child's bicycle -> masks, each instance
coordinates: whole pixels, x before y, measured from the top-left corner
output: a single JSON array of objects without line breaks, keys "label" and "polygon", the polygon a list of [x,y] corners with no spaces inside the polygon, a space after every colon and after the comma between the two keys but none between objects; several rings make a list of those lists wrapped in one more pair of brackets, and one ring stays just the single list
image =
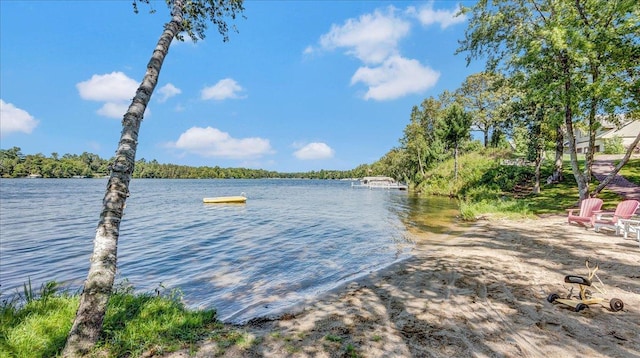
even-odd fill
[{"label": "child's bicycle", "polygon": [[[594,267],[590,267],[588,258],[585,263],[588,270],[588,278],[580,276],[570,275],[565,276],[564,282],[574,284],[578,284],[580,289],[579,296],[572,298],[573,286],[570,290],[565,299],[554,292],[547,297],[547,301],[551,303],[557,302],[574,308],[574,311],[578,312],[593,304],[599,304],[607,299],[603,297],[594,297],[592,291],[588,290],[589,287],[594,288],[600,295],[605,296],[607,292],[602,282],[595,272],[599,269],[597,262]],[[622,300],[617,298],[612,298],[609,302],[610,309],[615,312],[622,310],[624,308],[624,304]],[[592,282],[594,276],[598,282]]]}]

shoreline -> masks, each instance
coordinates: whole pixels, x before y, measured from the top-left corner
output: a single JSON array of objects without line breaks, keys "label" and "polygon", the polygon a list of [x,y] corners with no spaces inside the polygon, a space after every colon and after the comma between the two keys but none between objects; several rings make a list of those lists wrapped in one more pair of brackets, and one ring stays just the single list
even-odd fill
[{"label": "shoreline", "polygon": [[[537,219],[481,221],[469,227],[455,226],[448,234],[415,234],[416,246],[411,257],[340,286],[273,319],[255,319],[244,325],[224,325],[230,330],[240,330],[255,343],[244,346],[219,347],[213,342],[202,342],[195,357],[219,356],[232,357],[338,357],[353,354],[363,357],[394,357],[509,356],[541,357],[572,356],[607,357],[640,357],[640,247],[635,238],[624,239],[609,232],[596,233],[591,229],[567,224],[565,216],[551,216]],[[564,274],[587,276],[586,258],[600,263],[598,275],[607,290],[606,301],[579,312],[565,305],[549,303],[546,299],[551,292],[566,296],[573,285],[564,283]],[[607,301],[615,296],[625,303],[623,311],[612,312]],[[167,357],[195,356],[182,350]]]},{"label": "shoreline", "polygon": [[[301,301],[273,311],[268,314],[255,317],[240,323],[234,322],[234,317],[240,316],[243,311],[235,313],[233,315],[226,317],[223,323],[228,326],[243,328],[259,322],[276,321],[285,318],[302,314],[308,307],[312,306],[316,303],[330,298],[354,285],[371,284],[372,278],[376,275],[384,272],[397,270],[396,266],[411,260],[416,256],[415,252],[424,242],[420,243],[427,235],[429,243],[435,240],[446,240],[452,237],[452,233],[460,233],[460,227],[455,223],[447,222],[450,227],[446,230],[441,230],[437,233],[433,232],[426,233],[415,228],[409,230],[413,245],[410,251],[402,254],[402,257],[373,269],[368,272],[362,272],[337,284],[333,287],[318,294]],[[474,224],[463,223],[464,227],[472,227]],[[260,302],[255,305],[263,305]]]},{"label": "shoreline", "polygon": [[[288,317],[300,315],[307,309],[318,301],[322,301],[340,293],[355,283],[358,284],[362,281],[370,281],[370,277],[379,272],[383,272],[389,270],[393,270],[393,266],[400,264],[408,260],[412,259],[413,256],[408,256],[396,260],[388,264],[381,266],[366,273],[362,273],[337,284],[333,287],[314,296],[304,299],[299,302],[277,309],[273,310],[268,314],[252,318],[244,322],[238,323],[234,323],[234,318],[241,315],[244,311],[240,311],[226,318],[223,322],[225,325],[242,328],[257,323],[255,322],[276,321]],[[263,303],[259,302],[254,305],[262,305]]]}]

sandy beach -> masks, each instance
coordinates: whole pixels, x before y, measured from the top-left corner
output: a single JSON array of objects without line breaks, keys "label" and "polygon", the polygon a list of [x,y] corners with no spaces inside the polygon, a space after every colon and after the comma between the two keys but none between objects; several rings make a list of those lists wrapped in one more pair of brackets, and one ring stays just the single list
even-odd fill
[{"label": "sandy beach", "polygon": [[[532,220],[504,221],[480,221],[465,227],[455,227],[441,235],[415,233],[416,247],[411,258],[345,286],[274,320],[255,320],[243,326],[229,328],[243,330],[254,343],[241,346],[220,347],[210,342],[203,342],[196,352],[177,352],[170,357],[198,356],[251,357],[640,357],[640,247],[635,237],[626,239],[608,232],[596,233],[591,229],[568,224],[563,216],[555,216]],[[597,275],[607,290],[604,301],[579,312],[566,305],[548,303],[547,296],[551,293],[578,296],[578,285],[564,283],[565,274],[587,276],[586,259],[599,264]],[[614,313],[609,307],[610,298],[620,298],[624,303],[624,309]]]}]

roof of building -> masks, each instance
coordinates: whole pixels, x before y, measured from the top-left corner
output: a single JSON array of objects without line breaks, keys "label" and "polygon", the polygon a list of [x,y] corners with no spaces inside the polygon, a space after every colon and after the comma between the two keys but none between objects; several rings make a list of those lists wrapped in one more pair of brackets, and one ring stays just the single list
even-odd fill
[{"label": "roof of building", "polygon": [[640,121],[630,121],[623,124],[617,128],[615,128],[599,136],[604,139],[609,139],[614,137],[631,138],[635,138],[640,132]]}]

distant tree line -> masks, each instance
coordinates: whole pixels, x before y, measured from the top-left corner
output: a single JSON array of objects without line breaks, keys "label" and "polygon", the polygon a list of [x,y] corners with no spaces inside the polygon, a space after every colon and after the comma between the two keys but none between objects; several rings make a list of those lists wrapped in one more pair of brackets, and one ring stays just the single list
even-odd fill
[{"label": "distant tree line", "polygon": [[70,154],[65,154],[61,156],[54,151],[49,158],[40,153],[33,155],[24,155],[19,147],[14,147],[9,149],[0,149],[0,177],[9,178],[25,177],[31,175],[39,175],[45,178],[70,178],[80,176],[87,177],[104,176],[107,171],[108,162],[102,159],[97,155],[85,152],[80,155]]},{"label": "distant tree line", "polygon": [[[14,147],[9,149],[0,149],[0,178],[20,178],[32,175],[37,175],[43,178],[72,178],[76,177],[97,178],[104,177],[109,174],[109,165],[113,162],[113,158],[104,159],[95,154],[85,152],[79,155],[75,154],[65,154],[61,156],[54,152],[48,157],[40,153],[24,155],[19,147]],[[260,169],[236,168],[227,168],[204,166],[196,167],[172,164],[162,164],[155,160],[148,161],[143,158],[136,161],[133,178],[199,179],[232,179],[289,178],[322,179],[340,179],[357,178],[374,174],[381,174],[383,168],[378,168],[378,172],[374,173],[373,167],[365,164],[357,167],[356,169],[343,171],[337,170],[324,170],[304,172],[285,173]]]}]

